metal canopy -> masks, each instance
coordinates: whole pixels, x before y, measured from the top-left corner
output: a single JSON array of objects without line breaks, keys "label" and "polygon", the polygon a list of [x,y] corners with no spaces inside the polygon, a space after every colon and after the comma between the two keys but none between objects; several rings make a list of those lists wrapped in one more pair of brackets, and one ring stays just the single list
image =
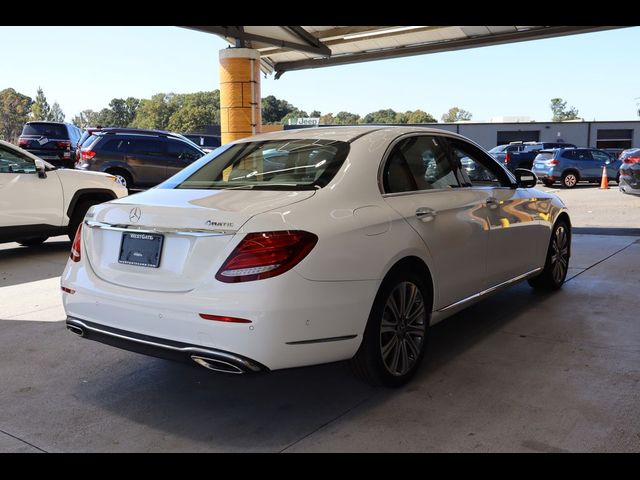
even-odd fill
[{"label": "metal canopy", "polygon": [[266,75],[275,72],[277,78],[287,71],[315,68],[455,50],[582,33],[618,28],[614,26],[188,26],[187,28],[219,35],[234,46],[242,46],[259,50],[261,57],[261,69]]}]

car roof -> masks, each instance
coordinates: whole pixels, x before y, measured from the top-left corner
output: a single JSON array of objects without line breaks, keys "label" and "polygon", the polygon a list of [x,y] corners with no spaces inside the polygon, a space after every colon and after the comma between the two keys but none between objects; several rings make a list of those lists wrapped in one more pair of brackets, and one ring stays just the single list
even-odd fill
[{"label": "car roof", "polygon": [[279,140],[280,139],[319,139],[349,142],[373,132],[387,133],[391,133],[397,136],[410,133],[418,133],[442,135],[444,134],[469,141],[464,137],[447,130],[428,127],[412,126],[376,125],[366,126],[352,126],[318,127],[287,130],[258,134],[254,136],[241,139],[235,142],[240,143],[254,141]]}]

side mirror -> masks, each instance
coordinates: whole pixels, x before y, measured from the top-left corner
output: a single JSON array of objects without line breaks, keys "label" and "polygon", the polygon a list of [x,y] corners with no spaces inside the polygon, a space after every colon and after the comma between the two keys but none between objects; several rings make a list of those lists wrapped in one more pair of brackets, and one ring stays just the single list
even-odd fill
[{"label": "side mirror", "polygon": [[40,159],[36,159],[35,162],[35,168],[39,178],[45,178],[47,177],[45,163]]},{"label": "side mirror", "polygon": [[519,188],[534,188],[537,183],[537,176],[530,170],[519,168],[514,171],[516,179],[518,189]]}]

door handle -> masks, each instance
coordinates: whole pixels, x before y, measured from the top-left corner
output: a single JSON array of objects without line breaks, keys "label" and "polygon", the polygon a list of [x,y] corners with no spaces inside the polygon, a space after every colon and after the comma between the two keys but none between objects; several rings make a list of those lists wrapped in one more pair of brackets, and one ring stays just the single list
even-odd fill
[{"label": "door handle", "polygon": [[431,208],[425,207],[421,207],[417,209],[416,210],[415,215],[423,222],[427,222],[433,220],[437,214],[438,213]]},{"label": "door handle", "polygon": [[498,208],[499,205],[496,199],[494,198],[489,198],[486,200],[486,204],[490,209],[494,209]]}]

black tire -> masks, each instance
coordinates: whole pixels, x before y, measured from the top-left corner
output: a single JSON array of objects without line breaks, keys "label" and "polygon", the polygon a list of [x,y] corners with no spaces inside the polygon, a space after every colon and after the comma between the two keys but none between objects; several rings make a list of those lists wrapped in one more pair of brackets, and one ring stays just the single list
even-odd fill
[{"label": "black tire", "polygon": [[69,222],[68,236],[71,241],[73,241],[78,227],[83,220],[88,209],[99,202],[95,200],[82,200],[77,203],[74,210]]},{"label": "black tire", "polygon": [[559,220],[554,226],[551,236],[544,267],[540,274],[528,280],[529,285],[537,290],[552,291],[560,289],[564,282],[567,274],[570,256],[571,233],[569,225],[565,220]]},{"label": "black tire", "polygon": [[565,172],[562,176],[562,186],[566,188],[574,188],[577,184],[579,180],[579,178],[578,174],[572,171],[568,171],[570,172]]},{"label": "black tire", "polygon": [[[366,382],[374,386],[398,387],[407,383],[415,374],[424,356],[426,349],[432,301],[431,291],[426,282],[418,273],[411,271],[399,271],[392,274],[383,282],[374,301],[360,348],[351,361],[351,365],[355,374]],[[402,291],[414,300],[409,306],[406,301],[404,309],[398,303],[401,299]],[[392,304],[396,306],[395,312],[403,312],[400,314],[395,313]],[[399,319],[394,324],[393,319]],[[387,356],[383,353],[386,348]]]},{"label": "black tire", "polygon": [[16,242],[20,244],[20,245],[28,247],[35,246],[39,245],[43,243],[50,237],[46,236],[43,236],[45,237],[38,237],[26,239],[19,240]]},{"label": "black tire", "polygon": [[554,182],[546,179],[543,179],[542,182],[546,187],[552,187],[552,186]]},{"label": "black tire", "polygon": [[127,171],[119,169],[112,169],[105,172],[120,178],[120,183],[124,186],[129,190],[133,187],[133,180],[131,175]]}]

